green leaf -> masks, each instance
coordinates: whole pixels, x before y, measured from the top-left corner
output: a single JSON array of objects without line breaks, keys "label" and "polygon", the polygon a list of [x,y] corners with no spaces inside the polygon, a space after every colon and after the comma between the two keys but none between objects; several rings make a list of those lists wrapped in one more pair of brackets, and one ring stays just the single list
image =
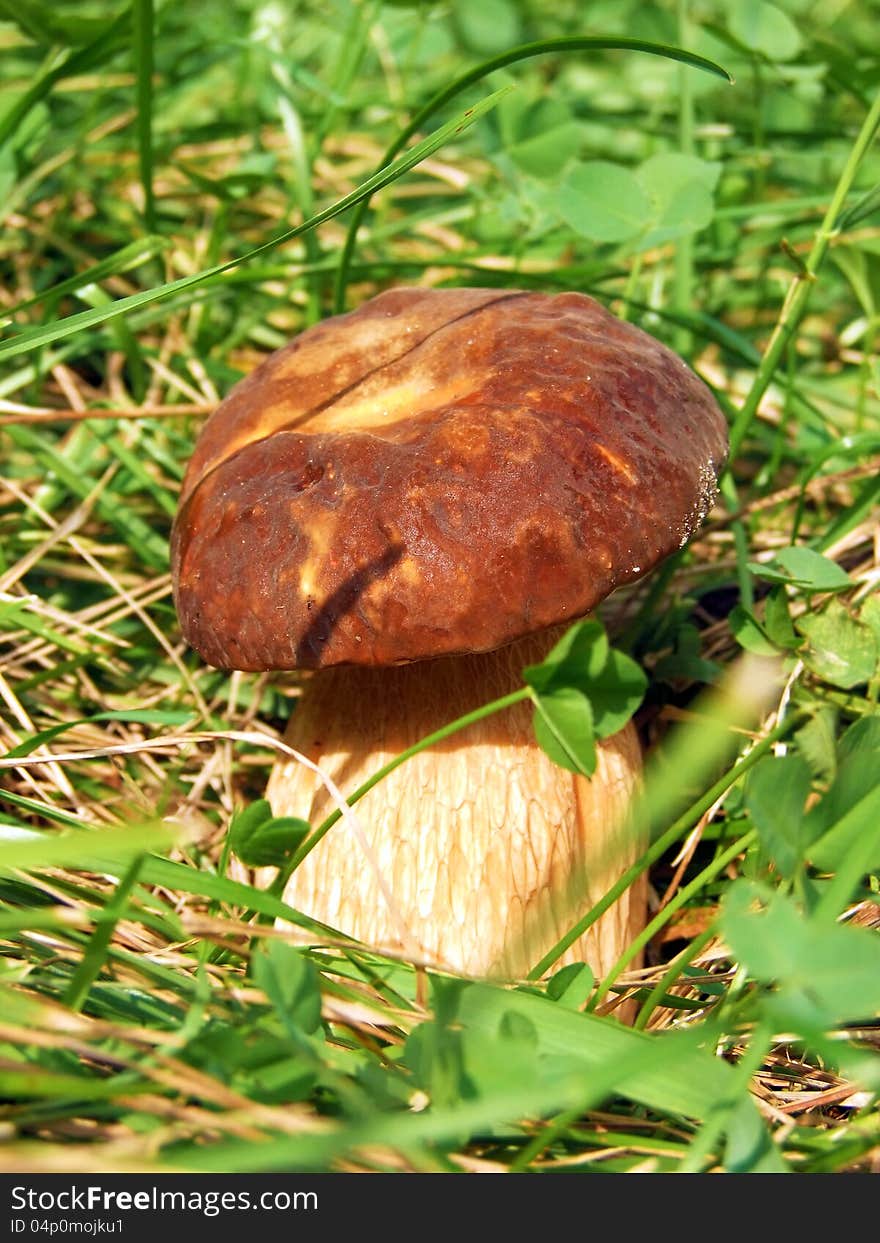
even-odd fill
[{"label": "green leaf", "polygon": [[804,852],[812,839],[803,815],[805,803],[811,787],[811,773],[808,765],[802,757],[793,754],[780,757],[766,757],[758,762],[746,782],[745,803],[762,845],[783,876],[790,877],[802,866]]},{"label": "green leaf", "polygon": [[[6,121],[7,116],[18,112],[29,93],[26,88],[4,87],[0,89],[0,129],[9,135],[0,149],[5,160],[10,160],[14,168],[13,155],[18,155],[24,168],[28,167],[28,158],[33,156],[36,146],[44,137],[50,123],[50,113],[48,108],[43,102],[33,103],[29,106],[27,113],[18,119],[14,132],[9,133]],[[4,308],[4,316],[12,312]]]},{"label": "green leaf", "polygon": [[309,822],[297,817],[273,817],[267,800],[261,799],[233,817],[229,831],[230,847],[242,862],[251,867],[283,867],[292,857],[310,831]]},{"label": "green leaf", "polygon": [[880,183],[867,191],[849,208],[840,215],[836,227],[841,235],[847,233],[864,220],[869,218],[880,210]]},{"label": "green leaf", "polygon": [[838,712],[833,705],[823,705],[794,733],[799,751],[808,762],[814,775],[824,780],[832,779],[837,769],[837,755],[835,743],[837,735]]},{"label": "green leaf", "polygon": [[760,656],[777,655],[778,647],[769,637],[764,628],[755,616],[742,605],[736,604],[729,614],[728,621],[732,634],[745,650]]},{"label": "green leaf", "polygon": [[[252,1139],[178,1145],[168,1166],[189,1171],[276,1171],[329,1168],[336,1157],[363,1149],[385,1146],[415,1155],[424,1153],[425,1144],[460,1143],[463,1136],[483,1137],[497,1130],[499,1121],[547,1115],[560,1110],[598,1108],[603,1100],[616,1094],[658,1110],[701,1120],[730,1105],[735,1086],[734,1070],[701,1046],[699,1033],[690,1030],[650,1037],[627,1029],[616,1022],[570,1011],[543,998],[480,985],[466,986],[456,1018],[462,1030],[485,1035],[491,1042],[512,1034],[511,1014],[525,1017],[538,1040],[519,1082],[514,1075],[494,1075],[494,1083],[482,1080],[480,1094],[462,1091],[448,1104],[434,1104],[420,1112],[370,1110],[344,1127],[329,1119],[325,1128],[257,1141]],[[745,1091],[743,1110],[755,1108]],[[499,1068],[505,1059],[495,1057]]]},{"label": "green leaf", "polygon": [[736,1104],[730,1114],[726,1129],[726,1138],[723,1165],[727,1173],[786,1173],[788,1168],[772,1138],[748,1099],[743,1097]]},{"label": "green leaf", "polygon": [[647,686],[647,678],[640,666],[625,653],[611,649],[603,669],[591,679],[587,688],[593,715],[595,734],[600,738],[607,738],[620,730],[631,719],[643,700]]},{"label": "green leaf", "polygon": [[0,200],[5,202],[16,183],[18,176],[18,168],[16,158],[11,147],[8,143],[5,147],[0,147]]},{"label": "green leaf", "polygon": [[558,210],[561,217],[576,233],[597,242],[616,243],[632,240],[640,234],[651,218],[651,202],[634,174],[622,166],[603,161],[578,163],[568,172],[558,191]]},{"label": "green leaf", "polygon": [[79,45],[90,42],[108,29],[112,20],[106,16],[99,17],[78,13],[76,7],[45,3],[41,0],[26,0],[22,3],[15,3],[11,0],[0,0],[0,16],[6,21],[15,22],[34,42],[44,44]]},{"label": "green leaf", "polygon": [[704,659],[701,655],[701,637],[697,628],[688,622],[680,626],[675,634],[675,651],[659,660],[655,667],[655,676],[660,680],[674,682],[680,679],[701,682],[714,682],[721,672],[718,664]]},{"label": "green leaf", "polygon": [[[500,1096],[511,1083],[546,1094],[548,1100],[556,1098],[556,1085],[570,1074],[588,1076],[588,1082],[619,1058],[618,1065],[629,1064],[629,1073],[618,1075],[623,1094],[642,1103],[665,1101],[673,1111],[700,1116],[721,1087],[723,1076],[716,1076],[711,1058],[693,1045],[692,1079],[683,1075],[675,1040],[666,1046],[669,1064],[656,1063],[658,1038],[644,1036],[611,1021],[583,1013],[572,1006],[535,995],[457,981],[443,981],[441,991],[431,979],[436,1021],[416,1028],[406,1043],[405,1061],[419,1085],[430,1094],[433,1106],[460,1106],[463,1101]],[[576,989],[586,978],[575,963],[575,974],[568,968],[553,978]]]},{"label": "green leaf", "polygon": [[[381,158],[380,169],[389,164],[412,137],[423,129],[428,119],[468,87],[509,65],[548,54],[606,50],[634,51],[672,60],[723,78],[732,83],[733,79],[727,71],[713,62],[678,47],[635,39],[616,37],[609,38],[576,36],[565,36],[527,43],[512,48],[469,69],[433,95],[422,108],[418,109]],[[345,311],[345,294],[358,231],[371,198],[368,193],[358,205],[352,215],[337,271],[333,306],[337,313]]]},{"label": "green leaf", "polygon": [[[880,871],[880,788],[875,783],[862,798],[856,801],[808,851],[812,864],[824,871],[835,872],[842,868],[857,846],[863,857],[863,870]],[[811,824],[818,825],[818,816]]]},{"label": "green leaf", "polygon": [[834,561],[807,547],[794,545],[778,550],[775,555],[775,561],[789,576],[792,581],[798,585],[816,591],[833,591],[846,589],[852,586],[852,582],[844,570]]},{"label": "green leaf", "polygon": [[782,648],[793,649],[801,646],[801,641],[795,631],[791,617],[785,587],[777,587],[770,591],[765,601],[764,616],[764,625],[768,636],[772,642]]},{"label": "green leaf", "polygon": [[880,651],[880,595],[874,594],[866,599],[860,611],[859,616],[860,621],[869,628],[874,636]]},{"label": "green leaf", "polygon": [[763,0],[735,0],[730,17],[730,30],[741,43],[771,60],[786,62],[797,56],[802,47],[802,41],[799,31],[788,15],[780,8]]},{"label": "green leaf", "polygon": [[771,895],[765,890],[740,879],[729,889],[722,907],[721,929],[736,958],[743,963],[755,979],[775,989],[774,996],[765,1003],[781,1023],[822,1027],[872,1018],[880,1006],[880,938],[868,930],[804,916],[787,896],[778,891]]},{"label": "green leaf", "polygon": [[880,771],[880,716],[872,715],[861,719],[852,724],[842,736],[839,746],[840,759],[842,763],[863,756],[874,757],[878,762],[878,771]]},{"label": "green leaf", "polygon": [[507,148],[506,154],[523,172],[542,180],[558,178],[566,164],[577,155],[583,142],[583,133],[581,125],[573,120],[548,129],[542,133],[521,140]]},{"label": "green leaf", "polygon": [[[429,1094],[433,1105],[452,1107],[463,1101],[498,1098],[512,1081],[537,1092],[570,1075],[569,1064],[549,1065],[536,1059],[537,1036],[533,1025],[514,1009],[500,1015],[494,1031],[473,1030],[443,1021],[419,1025],[407,1040],[404,1058],[405,1064],[412,1069],[419,1086]],[[489,1127],[490,1133],[504,1133],[512,1130],[503,1117]]]},{"label": "green leaf", "polygon": [[749,569],[758,577],[768,581],[788,584],[802,590],[816,592],[835,592],[852,588],[852,580],[836,563],[811,549],[799,546],[792,546],[778,551],[768,565],[749,563]]},{"label": "green leaf", "polygon": [[840,601],[832,599],[821,612],[807,614],[797,620],[796,628],[808,641],[808,646],[802,655],[805,665],[815,674],[832,685],[847,690],[870,680],[877,670],[880,647],[870,627],[853,617]]},{"label": "green leaf", "polygon": [[234,813],[231,820],[229,830],[230,845],[236,851],[236,844],[239,839],[246,841],[255,830],[263,823],[271,819],[272,815],[271,806],[267,799],[263,798],[256,800],[241,810]]},{"label": "green leaf", "polygon": [[541,664],[527,667],[523,672],[523,680],[539,691],[572,685],[585,688],[601,673],[607,661],[609,649],[607,637],[601,623],[587,619],[576,623],[568,629],[547,655]]},{"label": "green leaf", "polygon": [[312,1034],[319,1028],[321,1019],[321,996],[318,973],[312,962],[295,947],[273,939],[253,957],[253,980],[264,992],[275,1008],[289,1034]]},{"label": "green leaf", "polygon": [[523,672],[523,680],[532,688],[535,707],[534,726],[537,741],[553,761],[572,772],[590,777],[596,768],[595,737],[608,737],[623,727],[641,703],[647,683],[644,673],[634,661],[624,654],[610,649],[604,630],[599,622],[587,618],[570,627],[541,664],[527,667]]},{"label": "green leaf", "polygon": [[[835,247],[831,253],[831,257],[846,277],[858,299],[865,314],[869,317],[875,315],[880,307],[880,257],[857,247],[841,245]],[[880,186],[874,192],[880,191]]]},{"label": "green leaf", "polygon": [[647,232],[640,240],[640,248],[653,247],[697,232],[709,225],[714,217],[714,191],[720,175],[721,165],[705,161],[693,156],[675,152],[659,154],[645,161],[634,174],[650,200],[651,216]]},{"label": "green leaf", "polygon": [[553,762],[571,772],[590,777],[596,769],[596,753],[592,711],[588,697],[576,688],[563,686],[557,689],[537,694],[535,698],[534,729],[537,742]]},{"label": "green leaf", "polygon": [[731,1083],[730,1068],[721,1064],[695,1042],[687,1066],[679,1062],[674,1038],[667,1047],[668,1067],[653,1061],[648,1050],[659,1041],[661,1050],[666,1037],[649,1036],[588,1013],[576,1012],[542,997],[523,992],[511,992],[488,985],[468,985],[461,993],[456,1018],[463,1026],[495,1035],[502,1015],[517,1012],[529,1020],[537,1036],[536,1055],[544,1059],[571,1059],[581,1063],[591,1071],[603,1065],[607,1059],[639,1057],[640,1048],[645,1054],[644,1072],[634,1070],[620,1081],[619,1091],[628,1098],[650,1107],[700,1118],[721,1102]]},{"label": "green leaf", "polygon": [[572,963],[555,973],[547,982],[546,991],[548,997],[569,1009],[580,1010],[591,994],[595,983],[594,973],[586,963]]},{"label": "green leaf", "polygon": [[521,36],[520,19],[517,6],[505,0],[481,0],[477,5],[470,0],[454,0],[452,11],[453,23],[463,42],[470,51],[483,55],[507,48],[515,44]]}]

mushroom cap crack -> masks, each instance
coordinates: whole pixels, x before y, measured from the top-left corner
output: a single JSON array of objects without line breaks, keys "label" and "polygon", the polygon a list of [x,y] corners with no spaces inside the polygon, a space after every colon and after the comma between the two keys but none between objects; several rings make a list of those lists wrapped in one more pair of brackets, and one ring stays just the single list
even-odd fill
[{"label": "mushroom cap crack", "polygon": [[205,425],[187,474],[172,539],[175,597],[185,636],[207,662],[219,667],[248,670],[316,668],[340,664],[389,665],[452,653],[488,651],[530,632],[582,616],[618,585],[638,577],[688,540],[709,510],[727,448],[726,422],[707,388],[679,358],[653,338],[581,294],[400,289],[306,331],[238,384]]}]

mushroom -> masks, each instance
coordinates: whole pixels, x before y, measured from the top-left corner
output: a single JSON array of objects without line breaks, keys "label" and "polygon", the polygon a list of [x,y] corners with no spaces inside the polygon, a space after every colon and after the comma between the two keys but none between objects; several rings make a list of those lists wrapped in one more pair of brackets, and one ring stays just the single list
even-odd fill
[{"label": "mushroom", "polygon": [[[725,421],[708,390],[676,354],[584,295],[465,289],[395,289],[304,332],[239,383],[204,426],[187,473],[171,542],[176,604],[186,638],[207,662],[224,670],[310,670],[285,739],[350,792],[395,755],[460,715],[521,686],[523,667],[541,661],[567,624],[586,615],[618,585],[638,578],[689,539],[713,502],[727,443]],[[344,824],[326,835],[292,875],[284,896],[294,907],[379,949],[416,948],[424,961],[467,974],[522,975],[600,896],[641,850],[632,839],[611,859],[606,845],[619,827],[639,777],[640,747],[632,724],[600,744],[597,769],[590,780],[555,766],[534,741],[530,706],[522,701],[417,754],[372,789],[357,806],[369,843],[369,861]],[[645,890],[636,884],[565,955],[605,971],[645,921]],[[286,759],[273,770],[268,793],[273,812],[317,822],[333,809],[315,772]]]}]

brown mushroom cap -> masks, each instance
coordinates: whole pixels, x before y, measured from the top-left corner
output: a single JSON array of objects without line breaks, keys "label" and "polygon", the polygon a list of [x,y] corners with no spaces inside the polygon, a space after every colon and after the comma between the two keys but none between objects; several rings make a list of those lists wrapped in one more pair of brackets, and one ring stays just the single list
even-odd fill
[{"label": "brown mushroom cap", "polygon": [[709,391],[677,356],[642,330],[620,321],[587,296],[473,289],[398,289],[306,331],[239,383],[206,423],[187,473],[171,543],[176,602],[186,638],[210,665],[241,670],[316,668],[345,663],[388,665],[451,653],[490,650],[529,632],[585,615],[614,588],[645,573],[689,538],[709,510],[728,443],[725,421]]}]

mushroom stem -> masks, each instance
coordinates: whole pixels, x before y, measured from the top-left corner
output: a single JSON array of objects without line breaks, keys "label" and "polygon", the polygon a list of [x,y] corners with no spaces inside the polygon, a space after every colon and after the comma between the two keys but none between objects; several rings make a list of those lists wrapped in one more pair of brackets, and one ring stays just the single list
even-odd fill
[{"label": "mushroom stem", "polygon": [[[596,774],[589,781],[555,766],[534,742],[531,704],[523,701],[472,725],[411,758],[368,792],[357,807],[371,846],[371,860],[340,823],[311,852],[290,879],[284,899],[298,909],[378,949],[410,952],[415,945],[426,962],[463,974],[520,977],[596,902],[640,852],[641,845],[619,832],[641,768],[639,743],[632,724],[600,744]],[[389,668],[334,668],[311,675],[288,728],[285,741],[315,761],[344,790],[354,789],[397,754],[460,715],[520,687],[523,667],[541,660],[560,633],[554,629],[486,654],[449,657]],[[558,962],[587,961],[601,977],[645,922],[645,886],[635,884]],[[332,809],[320,780],[300,763],[284,760],[274,769],[267,792],[274,815],[296,815],[318,824]],[[395,908],[381,895],[377,867]]]}]

